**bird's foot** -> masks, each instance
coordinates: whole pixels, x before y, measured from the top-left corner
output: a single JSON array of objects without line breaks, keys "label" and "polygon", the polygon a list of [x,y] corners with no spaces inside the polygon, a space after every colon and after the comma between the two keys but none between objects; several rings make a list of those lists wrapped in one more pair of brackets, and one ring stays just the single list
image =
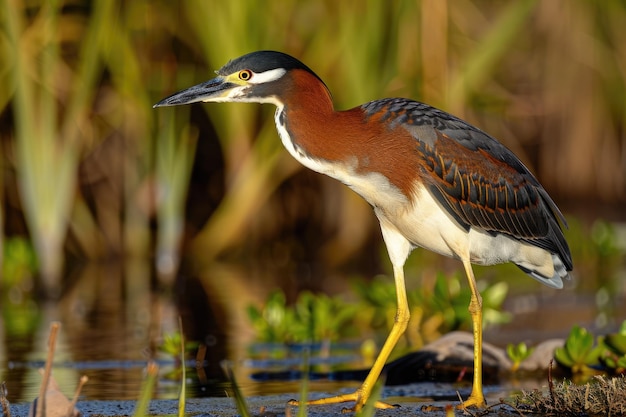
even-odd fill
[{"label": "bird's foot", "polygon": [[[355,402],[354,406],[349,408],[347,407],[342,410],[343,413],[359,412],[363,408],[368,398],[363,396],[359,391],[356,391],[351,394],[339,395],[331,397],[312,400],[306,402],[307,405],[315,405],[336,404],[346,402]],[[397,408],[399,405],[393,405],[380,401],[375,401],[375,407],[379,409],[384,409]],[[294,400],[290,400],[287,404],[298,406],[300,405],[300,401]]]},{"label": "bird's foot", "polygon": [[[486,403],[482,395],[470,395],[470,397],[466,400],[455,406],[455,408],[459,410],[465,410],[470,408],[481,409],[486,409],[487,407]],[[443,406],[437,405],[425,405],[420,409],[425,412],[436,412],[447,410],[450,405]]]},{"label": "bird's foot", "polygon": [[462,404],[457,405],[457,409],[475,408],[484,409],[488,407],[485,401],[484,397],[481,392],[480,394],[471,393],[469,398],[461,403]]}]

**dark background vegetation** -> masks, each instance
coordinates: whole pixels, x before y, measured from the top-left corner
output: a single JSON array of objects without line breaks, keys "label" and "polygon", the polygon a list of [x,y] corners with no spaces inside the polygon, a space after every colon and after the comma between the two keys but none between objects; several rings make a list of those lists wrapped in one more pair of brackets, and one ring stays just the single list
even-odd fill
[{"label": "dark background vegetation", "polygon": [[[571,229],[567,232],[575,262],[574,286],[585,291],[605,286],[610,296],[624,293],[611,268],[624,262],[613,249],[620,242],[619,224],[625,220],[626,182],[626,6],[624,2],[571,0],[497,2],[482,0],[364,1],[360,0],[292,1],[169,1],[165,0],[39,1],[0,0],[0,246],[5,265],[14,261],[21,241],[37,255],[35,274],[3,268],[2,305],[19,304],[34,286],[55,298],[77,287],[94,265],[105,266],[97,285],[81,294],[107,296],[111,311],[116,311],[114,300],[158,285],[173,291],[180,300],[203,292],[222,299],[218,308],[207,299],[188,307],[187,316],[208,316],[197,335],[224,324],[227,310],[244,311],[245,301],[262,299],[271,288],[284,288],[292,301],[301,289],[341,292],[347,287],[345,276],[371,277],[389,268],[377,223],[368,205],[343,185],[302,168],[283,150],[275,130],[272,106],[241,104],[211,104],[153,110],[152,105],[168,94],[210,78],[228,60],[254,50],[271,49],[287,52],[310,66],[330,87],[337,109],[346,109],[380,97],[403,96],[426,102],[468,120],[507,144],[532,170],[568,217]],[[460,268],[457,263],[420,251],[414,255],[406,277],[414,282]],[[490,279],[532,282],[510,268],[495,276],[480,268],[477,275]]]},{"label": "dark background vegetation", "polygon": [[151,105],[166,94],[209,78],[227,60],[253,50],[274,49],[290,53],[311,66],[329,85],[338,108],[348,108],[378,97],[403,96],[416,98],[459,115],[489,132],[511,147],[532,169],[568,215],[585,220],[601,217],[619,220],[626,191],[626,155],[624,143],[626,47],[623,42],[625,10],[623,2],[554,1],[550,2],[416,1],[214,2],[210,1],[48,2],[5,0],[2,14],[0,99],[2,147],[2,237],[25,236],[35,244],[42,273],[51,288],[60,285],[63,258],[94,261],[122,255],[155,256],[163,274],[175,270],[180,237],[205,263],[220,256],[256,258],[310,265],[301,273],[319,277],[316,265],[340,265],[356,260],[366,263],[380,241],[375,220],[363,202],[335,182],[303,170],[282,149],[274,131],[270,106],[236,105],[199,105],[186,109],[151,110]]}]

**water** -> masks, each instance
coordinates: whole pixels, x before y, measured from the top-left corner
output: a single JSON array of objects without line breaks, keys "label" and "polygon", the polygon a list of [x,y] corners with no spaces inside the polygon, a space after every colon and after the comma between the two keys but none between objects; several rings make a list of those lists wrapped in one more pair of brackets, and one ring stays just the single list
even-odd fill
[{"label": "water", "polygon": [[[9,402],[15,403],[32,401],[37,395],[40,379],[37,369],[44,365],[50,323],[58,320],[62,325],[56,346],[53,374],[65,394],[71,396],[81,375],[90,377],[82,393],[83,400],[136,400],[139,396],[147,362],[154,359],[160,365],[159,380],[154,397],[162,399],[177,398],[180,389],[178,367],[174,356],[158,351],[163,337],[176,331],[181,316],[187,339],[203,342],[207,347],[206,354],[198,368],[195,361],[188,362],[188,392],[191,397],[225,397],[229,388],[220,365],[224,359],[229,359],[244,395],[299,392],[299,381],[254,381],[249,376],[259,368],[247,360],[254,334],[247,322],[245,308],[250,302],[262,300],[266,292],[257,291],[270,279],[247,280],[246,270],[225,268],[214,272],[214,277],[202,279],[183,279],[172,292],[154,291],[148,265],[94,265],[82,270],[69,291],[56,302],[45,302],[30,305],[30,314],[3,307],[3,320],[0,324],[0,380],[7,381]],[[484,340],[502,346],[510,342],[524,341],[532,344],[553,337],[565,337],[571,326],[577,324],[593,328],[603,323],[614,326],[626,317],[626,306],[623,289],[602,308],[596,293],[577,294],[572,288],[553,292],[537,285],[537,293],[512,295],[507,301],[504,308],[514,314],[513,322],[487,331]],[[359,381],[312,381],[309,389],[329,392],[357,388]],[[367,368],[367,364],[360,362],[355,348],[347,360],[355,368]]]}]

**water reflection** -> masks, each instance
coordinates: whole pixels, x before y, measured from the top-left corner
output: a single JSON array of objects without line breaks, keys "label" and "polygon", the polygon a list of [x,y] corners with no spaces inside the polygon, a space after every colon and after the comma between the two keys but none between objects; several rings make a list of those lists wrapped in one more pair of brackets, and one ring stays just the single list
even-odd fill
[{"label": "water reflection", "polygon": [[[40,379],[36,369],[45,359],[50,322],[59,321],[62,325],[56,347],[54,375],[64,392],[69,393],[73,391],[81,375],[86,374],[90,380],[83,390],[85,397],[93,399],[135,399],[139,389],[143,370],[136,363],[144,363],[153,356],[161,333],[176,329],[177,317],[176,309],[169,297],[161,296],[150,291],[151,277],[146,263],[128,262],[124,265],[117,263],[90,265],[80,269],[72,280],[76,284],[57,302],[46,302],[38,305],[39,310],[36,322],[36,330],[33,334],[19,335],[11,334],[8,328],[3,328],[2,332],[5,336],[0,362],[2,366],[2,379],[7,380],[10,401],[30,401],[36,396]],[[105,361],[113,361],[136,364],[112,367]]]},{"label": "water reflection", "polygon": [[[176,359],[158,351],[163,335],[177,331],[179,315],[183,321],[185,338],[206,344],[206,354],[201,367],[197,371],[192,360],[189,365],[190,396],[225,396],[228,387],[219,363],[226,358],[234,362],[233,369],[245,395],[298,392],[299,382],[254,382],[249,375],[256,370],[245,364],[254,335],[248,323],[246,306],[263,301],[271,289],[280,286],[275,277],[260,277],[240,267],[215,265],[205,277],[181,276],[172,291],[155,290],[153,273],[148,261],[131,261],[123,263],[112,263],[84,266],[70,277],[71,287],[57,302],[39,303],[31,324],[32,332],[16,331],[7,321],[13,313],[3,306],[4,320],[0,325],[0,381],[7,380],[10,402],[30,401],[37,396],[40,379],[37,370],[45,361],[49,324],[58,320],[62,325],[57,346],[53,374],[66,394],[72,394],[81,375],[88,375],[89,381],[83,390],[83,398],[89,400],[134,400],[138,398],[147,360],[157,360],[160,366],[160,376],[155,398],[174,398],[178,397],[180,376],[176,372]],[[487,331],[484,339],[499,345],[521,341],[533,343],[557,336],[564,337],[574,323],[593,328],[601,311],[594,293],[577,294],[572,288],[561,291],[548,291],[541,286],[533,295],[514,295],[507,300],[504,307],[515,315],[512,323]],[[626,306],[623,289],[611,295],[611,319],[616,323],[626,317]],[[358,382],[312,381],[311,390],[333,391],[348,387],[356,387]]]}]

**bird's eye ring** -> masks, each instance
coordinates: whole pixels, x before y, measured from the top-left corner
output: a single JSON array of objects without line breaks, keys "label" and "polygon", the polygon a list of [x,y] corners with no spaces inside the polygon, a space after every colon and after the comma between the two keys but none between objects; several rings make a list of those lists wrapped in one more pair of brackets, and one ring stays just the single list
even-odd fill
[{"label": "bird's eye ring", "polygon": [[249,81],[252,76],[252,72],[249,70],[243,70],[239,72],[238,76],[240,80],[245,81]]}]

